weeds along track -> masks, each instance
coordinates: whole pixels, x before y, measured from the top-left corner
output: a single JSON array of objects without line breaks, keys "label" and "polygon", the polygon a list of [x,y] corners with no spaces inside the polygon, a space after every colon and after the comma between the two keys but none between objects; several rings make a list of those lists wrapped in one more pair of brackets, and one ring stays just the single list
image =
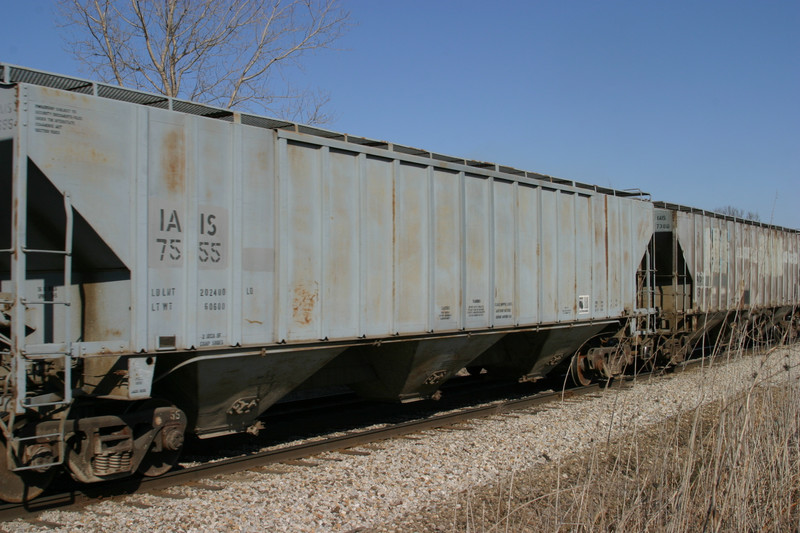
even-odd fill
[{"label": "weeds along track", "polygon": [[476,491],[450,507],[453,530],[488,531],[560,531],[796,531],[800,522],[800,419],[796,411],[800,400],[800,344],[781,351],[756,355],[728,391],[714,392],[712,384],[695,388],[700,399],[690,408],[678,411],[662,423],[641,427],[598,442],[581,452],[528,472],[522,472]]},{"label": "weeds along track", "polygon": [[[170,498],[167,488],[181,485],[211,490],[219,486],[214,477],[243,471],[268,472],[282,465],[311,466],[327,459],[319,458],[332,452],[342,455],[368,455],[377,442],[394,438],[418,439],[413,434],[433,430],[444,432],[456,432],[469,428],[468,422],[477,418],[494,416],[515,418],[548,409],[547,403],[560,402],[580,402],[587,397],[602,397],[603,390],[609,389],[618,391],[629,386],[633,377],[608,384],[540,393],[533,396],[460,409],[421,419],[318,438],[309,442],[291,443],[248,455],[228,458],[191,466],[171,472],[162,477],[141,479],[133,482],[81,487],[81,491],[74,490],[46,496],[25,507],[7,506],[1,509],[0,521],[22,516],[36,524],[37,514],[48,509],[72,509],[90,504],[108,496],[135,493],[150,493]],[[711,363],[706,359],[698,359],[676,368],[675,373],[701,368]],[[635,379],[661,379],[657,376],[640,374]]]}]

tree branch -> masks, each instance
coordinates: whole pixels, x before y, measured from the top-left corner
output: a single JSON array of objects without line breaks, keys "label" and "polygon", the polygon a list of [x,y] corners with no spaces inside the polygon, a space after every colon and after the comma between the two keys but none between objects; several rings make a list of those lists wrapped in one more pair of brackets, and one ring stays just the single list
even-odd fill
[{"label": "tree branch", "polygon": [[59,0],[62,12],[68,21],[66,25],[72,32],[67,39],[73,54],[104,80],[216,105],[273,110],[272,103],[293,101],[294,105],[280,107],[280,111],[307,116],[311,121],[322,121],[326,116],[320,109],[328,99],[307,91],[296,91],[283,81],[290,68],[301,68],[304,54],[328,48],[349,28],[349,13],[341,9],[337,0]]}]

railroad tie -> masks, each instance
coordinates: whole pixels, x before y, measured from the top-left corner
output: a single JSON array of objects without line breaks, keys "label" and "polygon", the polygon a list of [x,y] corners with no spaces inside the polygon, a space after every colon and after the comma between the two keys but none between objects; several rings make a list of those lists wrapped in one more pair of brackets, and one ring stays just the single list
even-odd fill
[{"label": "railroad tie", "polygon": [[280,462],[281,464],[293,466],[314,467],[319,466],[319,463],[310,461],[300,460],[288,460]]},{"label": "railroad tie", "polygon": [[212,491],[220,491],[225,489],[225,486],[220,486],[207,484],[200,482],[190,482],[185,484],[185,485],[196,489]]},{"label": "railroad tie", "polygon": [[135,501],[126,501],[124,504],[131,507],[142,509],[148,509],[154,507],[153,505],[141,502]]},{"label": "railroad tie", "polygon": [[35,526],[44,527],[50,529],[55,529],[64,528],[65,524],[43,520],[36,518],[32,519],[28,519],[24,521]]},{"label": "railroad tie", "polygon": [[188,494],[168,492],[165,490],[157,490],[148,492],[153,496],[168,499],[173,499],[177,500],[189,498]]},{"label": "railroad tie", "polygon": [[348,449],[340,449],[342,450],[337,450],[337,454],[338,453],[346,455],[362,456],[366,456],[371,455],[371,452],[365,451],[356,450]]},{"label": "railroad tie", "polygon": [[258,473],[271,474],[279,474],[279,475],[288,473],[289,471],[276,468],[272,466],[263,466],[252,469]]}]

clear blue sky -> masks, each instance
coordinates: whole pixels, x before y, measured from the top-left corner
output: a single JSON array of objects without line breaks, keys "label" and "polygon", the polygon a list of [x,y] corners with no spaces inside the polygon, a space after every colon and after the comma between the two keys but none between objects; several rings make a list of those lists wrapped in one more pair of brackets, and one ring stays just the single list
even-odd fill
[{"label": "clear blue sky", "polygon": [[[619,189],[638,188],[651,193],[654,199],[711,209],[728,204],[759,213],[763,221],[800,229],[800,1],[523,1],[345,0],[356,25],[339,44],[344,51],[326,52],[309,59],[298,83],[330,92],[328,111],[335,116],[328,129],[409,145],[451,155],[487,161]],[[85,75],[63,46],[50,0],[2,0],[3,26],[0,55],[2,61],[73,75]]]}]

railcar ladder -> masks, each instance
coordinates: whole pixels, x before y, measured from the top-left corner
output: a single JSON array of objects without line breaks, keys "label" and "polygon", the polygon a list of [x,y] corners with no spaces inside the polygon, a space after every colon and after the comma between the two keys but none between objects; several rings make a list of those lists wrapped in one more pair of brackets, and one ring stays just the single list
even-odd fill
[{"label": "railcar ladder", "polygon": [[655,306],[656,279],[655,260],[655,243],[652,238],[647,247],[643,258],[637,273],[635,320],[631,322],[631,335],[646,335],[651,334],[655,331],[656,325],[654,316],[656,311]]},{"label": "railcar ladder", "polygon": [[[25,272],[15,278],[14,268],[11,275],[16,297],[16,306],[15,320],[22,324],[12,324],[11,346],[13,354],[15,345],[20,347],[11,359],[12,371],[7,380],[13,377],[13,407],[9,409],[9,422],[2,430],[7,440],[7,464],[15,471],[45,468],[62,464],[66,456],[65,427],[66,415],[62,416],[57,432],[27,436],[17,435],[15,424],[16,415],[23,414],[29,409],[49,407],[54,408],[66,408],[72,401],[72,377],[71,306],[70,287],[72,275],[73,211],[69,194],[64,193],[65,225],[65,245],[63,250],[28,248],[23,241],[11,253],[16,251],[25,258],[34,254],[61,255],[64,259],[64,269],[63,290],[58,298],[48,299],[44,291],[41,299],[30,299],[25,296]],[[33,345],[24,343],[24,331],[25,309],[34,306],[49,306],[63,306],[64,337],[62,342]],[[32,374],[34,365],[40,362],[62,360],[64,372],[62,393],[28,398],[28,377]],[[58,445],[58,454],[52,461],[26,466],[18,459],[22,443],[39,439],[56,441]],[[27,260],[23,258],[23,265],[27,265]]]}]

